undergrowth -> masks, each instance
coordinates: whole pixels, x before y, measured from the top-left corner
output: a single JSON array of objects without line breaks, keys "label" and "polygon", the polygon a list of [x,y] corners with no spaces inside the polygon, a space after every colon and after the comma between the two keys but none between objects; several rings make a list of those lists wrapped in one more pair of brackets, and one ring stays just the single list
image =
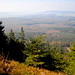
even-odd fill
[{"label": "undergrowth", "polygon": [[35,67],[29,66],[25,65],[27,64],[17,62],[17,61],[12,60],[12,61],[5,59],[4,58],[4,57],[0,55],[0,75],[66,75],[64,73],[58,72],[54,72],[44,69],[40,69]]}]

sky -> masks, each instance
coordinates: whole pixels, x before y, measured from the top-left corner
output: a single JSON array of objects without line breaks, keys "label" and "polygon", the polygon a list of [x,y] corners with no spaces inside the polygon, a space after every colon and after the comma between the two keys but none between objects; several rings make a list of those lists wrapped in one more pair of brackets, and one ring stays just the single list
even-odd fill
[{"label": "sky", "polygon": [[61,11],[75,11],[75,0],[0,0],[0,12],[15,12],[12,14],[16,14],[14,13],[19,14],[33,14],[46,11],[58,10]]}]

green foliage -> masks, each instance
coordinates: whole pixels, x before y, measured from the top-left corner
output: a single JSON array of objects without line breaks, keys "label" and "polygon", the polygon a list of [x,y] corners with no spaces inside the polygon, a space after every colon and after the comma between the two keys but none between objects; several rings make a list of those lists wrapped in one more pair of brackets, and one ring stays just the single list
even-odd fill
[{"label": "green foliage", "polygon": [[26,61],[25,63],[29,65],[37,67],[35,66],[40,65],[44,63],[45,62],[38,61],[39,59],[38,60],[39,55],[30,55],[26,58],[25,62]]},{"label": "green foliage", "polygon": [[67,64],[68,62],[68,66],[64,68],[66,69],[63,70],[66,74],[71,75],[75,75],[75,43],[72,43],[70,47],[70,52],[68,53],[68,57],[66,61]]},{"label": "green foliage", "polygon": [[74,51],[75,51],[75,43],[72,43],[70,49]]},{"label": "green foliage", "polygon": [[24,43],[25,41],[25,34],[23,28],[24,27],[21,27],[21,31],[20,34],[19,32],[20,36],[19,38],[20,42]]},{"label": "green foliage", "polygon": [[42,60],[42,61],[46,63],[43,64],[43,67],[50,70],[58,71],[62,71],[66,68],[64,67],[68,67],[67,66],[66,60],[63,60],[64,56],[65,55],[60,53],[62,52],[56,47],[52,46],[53,47],[49,46],[51,47],[48,51],[46,55]]},{"label": "green foliage", "polygon": [[38,58],[44,57],[45,43],[47,42],[43,41],[44,37],[42,36],[38,36],[38,37],[33,39],[29,42],[28,42],[24,52],[23,53],[27,55],[27,59],[26,57],[25,61],[28,65],[39,66],[37,65],[41,65],[45,62],[40,62],[42,61]]},{"label": "green foliage", "polygon": [[0,23],[0,54],[5,55],[7,55],[7,51],[8,53],[7,48],[8,42],[7,39],[8,41],[7,37],[4,32],[4,25],[3,27],[1,20]]},{"label": "green foliage", "polygon": [[23,56],[24,55],[22,51],[24,50],[24,44],[23,44],[16,39],[15,40],[11,39],[9,41],[9,46],[8,47],[9,51],[9,55],[8,58],[12,60],[12,59],[17,61],[22,62],[24,61]]},{"label": "green foliage", "polygon": [[9,38],[13,40],[15,40],[15,35],[12,29],[11,29],[9,34]]}]

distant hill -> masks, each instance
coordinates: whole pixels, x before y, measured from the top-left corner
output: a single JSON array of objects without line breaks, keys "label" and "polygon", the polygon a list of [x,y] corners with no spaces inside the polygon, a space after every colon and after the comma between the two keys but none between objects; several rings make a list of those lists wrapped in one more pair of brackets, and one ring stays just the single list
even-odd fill
[{"label": "distant hill", "polygon": [[69,16],[75,16],[75,11],[46,11],[44,12],[39,12],[34,14],[36,15],[31,14],[33,15],[29,15],[24,12],[0,12],[0,17],[4,18],[7,17],[20,17],[25,15],[26,16],[34,16],[32,17],[39,16],[48,15],[52,15],[56,16],[54,15],[58,16],[62,15]]},{"label": "distant hill", "polygon": [[59,14],[57,13],[62,14],[75,14],[75,11],[46,11],[43,13],[48,13],[46,12],[53,14]]},{"label": "distant hill", "polygon": [[43,14],[47,15],[47,14],[51,15],[52,13],[52,15],[61,16],[75,16],[75,11],[44,11],[46,12],[41,12],[41,14]]}]

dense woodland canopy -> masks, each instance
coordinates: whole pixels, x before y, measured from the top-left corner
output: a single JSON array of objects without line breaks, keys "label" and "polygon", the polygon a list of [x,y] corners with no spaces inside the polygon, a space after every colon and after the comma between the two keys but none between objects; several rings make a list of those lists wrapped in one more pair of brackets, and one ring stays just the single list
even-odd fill
[{"label": "dense woodland canopy", "polygon": [[66,74],[71,75],[75,75],[75,43],[71,43],[69,48],[67,52],[62,45],[63,44],[52,44],[45,39],[46,37],[46,35],[42,35],[42,36],[39,35],[35,38],[31,38],[28,40],[25,39],[25,34],[23,28],[24,27],[22,27],[18,38],[15,37],[15,34],[12,28],[11,31],[10,30],[8,37],[4,32],[4,25],[3,27],[1,20],[0,23],[0,55],[4,56],[5,58],[5,59],[18,61],[19,62],[27,64],[28,66],[32,66],[40,68],[44,68],[52,71],[58,71],[56,72],[60,71],[65,73]]}]

